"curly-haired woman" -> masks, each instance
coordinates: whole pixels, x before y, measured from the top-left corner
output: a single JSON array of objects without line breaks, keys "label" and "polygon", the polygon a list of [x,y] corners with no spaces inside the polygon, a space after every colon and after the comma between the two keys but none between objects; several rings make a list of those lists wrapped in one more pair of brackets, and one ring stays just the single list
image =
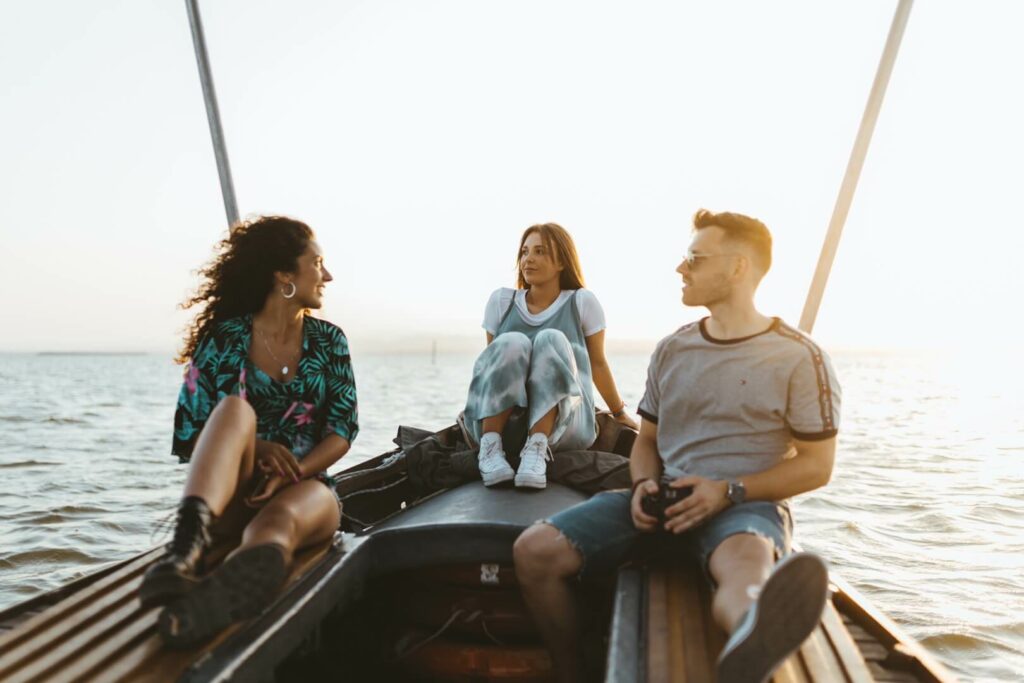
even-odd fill
[{"label": "curly-haired woman", "polygon": [[[605,315],[595,295],[585,287],[575,245],[569,233],[557,223],[532,225],[523,232],[519,243],[517,289],[499,288],[493,292],[485,308],[484,326],[488,346],[476,360],[464,415],[469,437],[480,445],[478,464],[484,484],[490,486],[511,480],[519,487],[540,488],[546,487],[546,465],[553,451],[589,448],[597,437],[593,390],[595,385],[617,421],[636,430],[636,426],[618,392],[604,351]],[[519,471],[514,471],[505,456],[502,434],[514,407],[527,408],[529,436],[520,454]]]},{"label": "curly-haired woman", "polygon": [[[205,281],[183,308],[201,305],[178,360],[187,365],[175,416],[172,452],[190,467],[167,555],[148,569],[139,592],[144,605],[167,604],[160,616],[160,633],[170,645],[187,645],[212,635],[235,620],[255,615],[268,603],[284,581],[296,549],[329,539],[339,526],[340,506],[325,470],[345,454],[358,431],[355,388],[346,337],[340,328],[309,315],[309,310],[321,308],[324,286],[332,280],[310,227],[285,217],[263,217],[237,226],[219,246],[218,256],[200,272]],[[235,534],[242,528],[241,543],[222,565],[200,582],[198,577],[212,534]]]}]

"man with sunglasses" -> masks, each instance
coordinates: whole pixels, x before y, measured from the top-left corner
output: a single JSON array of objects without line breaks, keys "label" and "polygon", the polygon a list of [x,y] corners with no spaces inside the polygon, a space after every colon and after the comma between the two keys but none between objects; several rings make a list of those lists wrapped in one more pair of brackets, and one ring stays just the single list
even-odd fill
[{"label": "man with sunglasses", "polygon": [[[659,342],[650,362],[645,392],[639,406],[641,428],[631,454],[632,491],[608,491],[528,528],[515,543],[516,572],[527,602],[550,649],[560,681],[581,680],[581,658],[571,580],[609,571],[640,556],[696,553],[716,587],[712,607],[715,620],[730,636],[718,661],[718,682],[765,681],[818,625],[827,596],[827,570],[822,559],[808,553],[790,554],[792,527],[788,498],[824,486],[831,477],[839,419],[840,389],[827,355],[803,333],[758,311],[754,303],[756,288],[771,266],[771,236],[764,223],[743,215],[699,210],[694,217],[693,237],[686,256],[677,269],[683,281],[682,300],[686,306],[705,306],[711,315],[683,327]],[[662,520],[643,511],[642,498],[657,496],[663,484],[679,490],[692,486],[692,493],[666,508]]]}]

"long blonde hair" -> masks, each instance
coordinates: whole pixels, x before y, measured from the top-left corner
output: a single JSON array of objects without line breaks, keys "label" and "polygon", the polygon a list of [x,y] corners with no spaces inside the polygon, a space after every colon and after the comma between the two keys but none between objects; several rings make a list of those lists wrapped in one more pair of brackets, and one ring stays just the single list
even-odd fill
[{"label": "long blonde hair", "polygon": [[529,235],[535,232],[539,233],[543,242],[549,253],[555,255],[559,264],[563,266],[559,279],[560,289],[565,290],[572,290],[585,288],[584,280],[574,242],[567,230],[555,223],[535,224],[526,229],[521,238],[517,255],[517,289],[524,289],[529,288],[522,273],[520,256],[525,242]]}]

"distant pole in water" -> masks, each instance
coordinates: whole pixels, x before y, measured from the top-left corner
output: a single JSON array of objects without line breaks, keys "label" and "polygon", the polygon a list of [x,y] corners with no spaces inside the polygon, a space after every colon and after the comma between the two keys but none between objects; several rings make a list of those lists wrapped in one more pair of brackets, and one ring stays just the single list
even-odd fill
[{"label": "distant pole in water", "polygon": [[840,190],[815,272],[800,320],[799,328],[808,333],[812,331],[841,235],[849,211],[875,126],[908,20],[913,0],[900,0],[892,21],[886,44],[882,55]]},{"label": "distant pole in water", "polygon": [[185,0],[188,13],[210,131],[214,149],[221,188],[228,223],[231,228],[239,222],[239,215],[219,112],[198,6],[197,0]]}]

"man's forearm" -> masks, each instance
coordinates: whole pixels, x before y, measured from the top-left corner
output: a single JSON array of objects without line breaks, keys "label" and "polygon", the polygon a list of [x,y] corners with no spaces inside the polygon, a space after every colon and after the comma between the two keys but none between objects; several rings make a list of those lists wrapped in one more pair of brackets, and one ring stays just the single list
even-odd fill
[{"label": "man's forearm", "polygon": [[739,478],[746,488],[747,500],[782,500],[822,487],[830,480],[834,458],[835,439],[800,448],[797,456],[786,459],[768,470]]},{"label": "man's forearm", "polygon": [[630,458],[630,470],[631,478],[634,483],[644,479],[658,480],[662,471],[662,463],[657,451],[657,443],[639,436],[634,442]]}]

